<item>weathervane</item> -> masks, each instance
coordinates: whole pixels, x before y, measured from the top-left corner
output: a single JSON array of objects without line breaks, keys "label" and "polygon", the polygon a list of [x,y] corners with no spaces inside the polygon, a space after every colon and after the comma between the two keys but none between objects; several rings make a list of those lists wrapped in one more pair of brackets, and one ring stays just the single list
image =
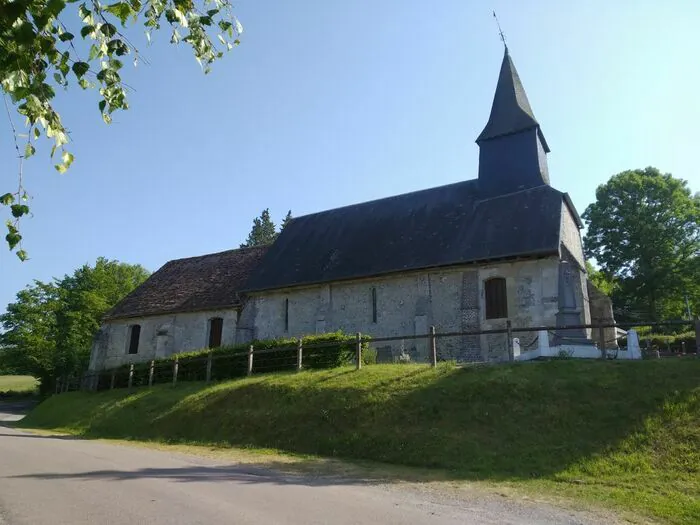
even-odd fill
[{"label": "weathervane", "polygon": [[492,13],[497,25],[500,37],[506,49],[507,49],[507,45],[506,41],[505,36],[502,30],[498,19],[495,10]]}]

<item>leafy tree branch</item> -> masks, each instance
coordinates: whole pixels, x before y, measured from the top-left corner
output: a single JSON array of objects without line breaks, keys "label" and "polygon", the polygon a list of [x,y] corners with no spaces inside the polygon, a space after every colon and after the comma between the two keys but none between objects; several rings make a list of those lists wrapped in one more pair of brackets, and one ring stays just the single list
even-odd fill
[{"label": "leafy tree branch", "polygon": [[[125,34],[126,28],[142,25],[149,43],[152,34],[168,26],[173,44],[183,42],[190,46],[195,58],[207,74],[214,62],[239,43],[242,27],[233,14],[230,0],[121,0],[110,3],[91,0],[77,4],[77,0],[11,0],[3,3],[0,13],[0,85],[16,111],[25,118],[27,134],[19,136],[12,122],[7,98],[5,102],[19,160],[17,191],[0,192],[0,204],[10,208],[11,217],[7,222],[6,244],[23,260],[28,256],[21,246],[20,219],[30,213],[22,172],[23,162],[36,152],[34,142],[43,134],[52,143],[51,156],[59,173],[65,173],[74,161],[74,155],[67,149],[69,133],[53,104],[56,87],[68,88],[76,85],[85,90],[96,89],[100,96],[98,107],[103,121],[109,124],[115,111],[128,109],[127,86],[122,77],[125,57],[134,54],[134,65],[141,56],[137,48]],[[79,37],[68,29],[70,25],[63,22],[70,15],[78,15]],[[78,52],[77,39],[84,41],[86,56]],[[17,137],[26,137],[24,148],[20,149]]]}]

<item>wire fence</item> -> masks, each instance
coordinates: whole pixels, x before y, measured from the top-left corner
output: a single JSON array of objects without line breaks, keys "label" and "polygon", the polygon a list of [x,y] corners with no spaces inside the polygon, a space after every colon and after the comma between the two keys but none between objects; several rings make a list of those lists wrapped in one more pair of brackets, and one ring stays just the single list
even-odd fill
[{"label": "wire fence", "polygon": [[[559,349],[560,355],[574,355],[572,348],[585,347],[598,350],[587,357],[615,358],[627,348],[628,328],[638,333],[640,347],[644,358],[672,357],[689,354],[700,355],[700,321],[674,321],[628,325],[603,322],[555,327],[512,327],[511,321],[506,321],[503,328],[453,332],[438,332],[433,326],[424,334],[372,338],[366,335],[347,336],[342,340],[286,342],[280,346],[256,348],[255,342],[248,346],[247,351],[219,352],[215,349],[203,353],[176,355],[163,359],[132,363],[103,371],[62,375],[56,379],[56,393],[78,390],[131,389],[156,385],[196,381],[212,382],[266,373],[312,369],[327,369],[350,365],[358,369],[378,363],[420,363],[435,367],[439,361],[455,361],[459,363],[504,362],[519,360],[545,347]],[[676,331],[676,336],[657,336],[653,331]]]}]

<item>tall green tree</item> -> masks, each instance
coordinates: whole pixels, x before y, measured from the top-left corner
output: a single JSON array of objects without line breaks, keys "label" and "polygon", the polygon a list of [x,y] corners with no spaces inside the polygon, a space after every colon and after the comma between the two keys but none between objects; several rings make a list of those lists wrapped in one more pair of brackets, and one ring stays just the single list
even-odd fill
[{"label": "tall green tree", "polygon": [[74,374],[86,369],[89,359],[93,339],[106,312],[148,277],[148,272],[142,267],[99,258],[94,266],[84,265],[71,274],[47,284],[39,281],[18,292],[16,301],[8,305],[6,313],[0,316],[0,321],[5,331],[0,337],[0,344],[5,348],[6,360],[15,370],[32,375],[40,379],[44,390],[51,390],[55,375]]},{"label": "tall green tree", "polygon": [[602,271],[593,266],[590,261],[586,261],[586,270],[588,278],[597,289],[608,296],[612,296],[616,288],[616,283]]},{"label": "tall green tree", "polygon": [[278,235],[275,225],[270,216],[269,208],[262,211],[261,215],[253,220],[253,225],[251,231],[248,236],[245,243],[241,244],[240,247],[243,248],[267,245],[272,244],[276,239]]},{"label": "tall green tree", "polygon": [[280,229],[280,234],[282,230],[283,231],[292,219],[292,212],[293,211],[289,210],[282,222]]},{"label": "tall green tree", "polygon": [[583,218],[587,223],[585,246],[587,256],[595,258],[603,273],[618,286],[612,297],[623,319],[656,321],[666,318],[681,317],[685,311],[685,296],[693,305],[695,312],[700,311],[700,193],[692,194],[687,182],[650,167],[645,169],[626,171],[613,176],[608,182],[596,189],[596,201],[585,210]]},{"label": "tall green tree", "polygon": [[132,30],[140,26],[149,43],[152,35],[167,27],[172,44],[184,43],[190,46],[195,58],[207,73],[213,62],[238,43],[243,28],[233,14],[230,0],[117,0],[110,2],[66,0],[3,0],[0,4],[0,88],[26,123],[26,135],[21,135],[13,128],[18,159],[18,184],[10,184],[0,192],[0,204],[10,207],[6,241],[23,261],[28,255],[21,247],[19,220],[30,212],[23,174],[23,162],[34,154],[36,141],[44,134],[52,145],[51,157],[55,159],[55,168],[63,174],[73,162],[73,156],[68,149],[69,134],[53,103],[56,89],[68,89],[77,86],[85,90],[94,89],[100,94],[97,108],[104,123],[110,123],[114,111],[128,109],[127,95],[128,87],[123,78],[125,61],[133,59],[134,66],[141,61],[148,62],[134,45],[135,37]]}]

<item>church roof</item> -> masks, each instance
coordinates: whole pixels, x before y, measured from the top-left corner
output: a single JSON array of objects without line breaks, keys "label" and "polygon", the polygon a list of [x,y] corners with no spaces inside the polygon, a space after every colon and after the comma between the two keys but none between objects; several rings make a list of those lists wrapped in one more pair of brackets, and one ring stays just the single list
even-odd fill
[{"label": "church roof", "polygon": [[522,256],[559,254],[561,209],[566,195],[546,185],[485,200],[479,198],[476,179],[448,185],[349,206],[296,218],[290,222],[251,275],[243,291],[258,291],[374,276],[405,271],[448,266]]},{"label": "church roof", "polygon": [[506,47],[505,50],[489,119],[485,127],[477,139],[477,143],[486,140],[515,133],[536,127],[542,141],[545,151],[549,153],[549,148],[539,127],[514,64]]},{"label": "church roof", "polygon": [[259,247],[231,250],[212,254],[169,261],[105,315],[105,320],[217,309],[241,307],[240,291],[244,283],[267,250],[267,246]]}]

